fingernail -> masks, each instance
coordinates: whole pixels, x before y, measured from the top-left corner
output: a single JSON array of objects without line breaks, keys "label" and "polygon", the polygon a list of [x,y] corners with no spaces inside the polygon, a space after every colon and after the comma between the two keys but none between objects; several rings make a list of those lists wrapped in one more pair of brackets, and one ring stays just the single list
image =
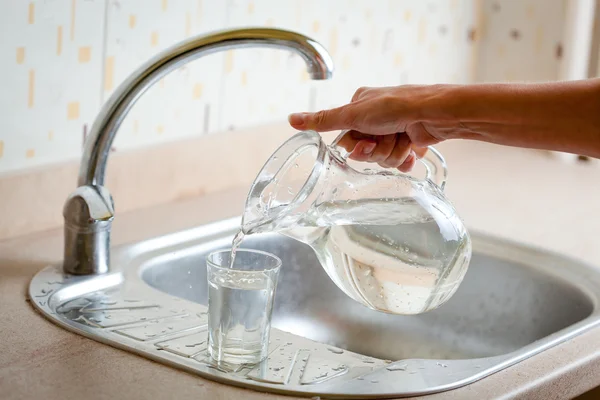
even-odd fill
[{"label": "fingernail", "polygon": [[293,113],[295,114],[291,114],[288,116],[288,120],[291,125],[303,125],[305,122],[305,114],[299,113]]},{"label": "fingernail", "polygon": [[367,155],[371,154],[374,150],[376,146],[376,143],[369,142],[369,143],[363,145],[362,153],[366,155]]}]

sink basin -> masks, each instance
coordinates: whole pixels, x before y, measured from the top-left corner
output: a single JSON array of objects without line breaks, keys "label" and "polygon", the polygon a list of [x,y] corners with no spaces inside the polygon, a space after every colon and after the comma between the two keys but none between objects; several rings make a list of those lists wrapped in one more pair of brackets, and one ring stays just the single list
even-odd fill
[{"label": "sink basin", "polygon": [[453,298],[437,309],[418,316],[399,316],[373,311],[351,300],[332,283],[308,246],[278,234],[267,234],[247,237],[242,246],[272,252],[283,260],[276,296],[269,358],[260,365],[238,367],[215,365],[205,353],[207,291],[205,257],[211,251],[229,246],[241,219],[235,218],[112,250],[113,271],[102,276],[84,277],[64,275],[59,265],[45,268],[31,281],[30,294],[33,303],[49,318],[61,326],[97,340],[224,383],[270,392],[333,398],[379,398],[402,397],[450,390],[482,378],[539,353],[600,323],[598,296],[600,292],[600,271],[573,259],[473,232],[473,257],[465,279]]}]

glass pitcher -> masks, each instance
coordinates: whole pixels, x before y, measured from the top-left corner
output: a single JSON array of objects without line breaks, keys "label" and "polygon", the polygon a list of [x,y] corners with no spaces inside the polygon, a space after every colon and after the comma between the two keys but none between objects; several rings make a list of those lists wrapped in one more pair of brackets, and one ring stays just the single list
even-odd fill
[{"label": "glass pitcher", "polygon": [[440,306],[454,294],[465,275],[471,256],[471,241],[465,226],[443,193],[447,167],[440,154],[431,147],[421,160],[427,175],[422,179],[391,170],[360,170],[349,165],[346,159],[350,153],[336,144],[346,132],[342,132],[328,147],[316,131],[304,131],[296,134],[281,145],[266,162],[251,187],[246,203],[242,221],[242,231],[246,234],[275,231],[307,244],[314,250],[321,264],[334,283],[351,298],[372,309],[388,313],[408,315],[422,313]]}]

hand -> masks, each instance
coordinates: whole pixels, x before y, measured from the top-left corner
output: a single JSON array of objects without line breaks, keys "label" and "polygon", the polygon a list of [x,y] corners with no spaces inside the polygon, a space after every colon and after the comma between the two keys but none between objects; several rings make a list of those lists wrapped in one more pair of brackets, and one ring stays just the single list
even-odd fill
[{"label": "hand", "polygon": [[357,161],[375,162],[385,168],[396,168],[405,173],[412,169],[418,157],[422,157],[427,151],[427,146],[438,143],[444,139],[444,127],[434,125],[423,118],[423,114],[431,113],[432,109],[427,109],[425,105],[434,103],[440,86],[401,86],[397,87],[369,88],[359,88],[355,93],[350,103],[337,108],[310,113],[290,114],[289,124],[296,129],[310,129],[320,132],[339,130],[350,130],[338,143],[351,153],[350,158]]}]

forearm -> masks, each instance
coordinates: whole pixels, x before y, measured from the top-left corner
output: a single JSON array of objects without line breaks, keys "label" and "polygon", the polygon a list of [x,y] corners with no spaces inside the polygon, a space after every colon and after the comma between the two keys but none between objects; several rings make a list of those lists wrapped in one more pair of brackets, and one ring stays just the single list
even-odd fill
[{"label": "forearm", "polygon": [[456,129],[449,134],[457,138],[466,138],[506,145],[571,152],[600,158],[600,79],[591,79],[584,81],[558,82],[538,84],[484,84],[461,86],[449,86],[442,97],[446,96],[447,111],[443,118],[453,119]]}]

